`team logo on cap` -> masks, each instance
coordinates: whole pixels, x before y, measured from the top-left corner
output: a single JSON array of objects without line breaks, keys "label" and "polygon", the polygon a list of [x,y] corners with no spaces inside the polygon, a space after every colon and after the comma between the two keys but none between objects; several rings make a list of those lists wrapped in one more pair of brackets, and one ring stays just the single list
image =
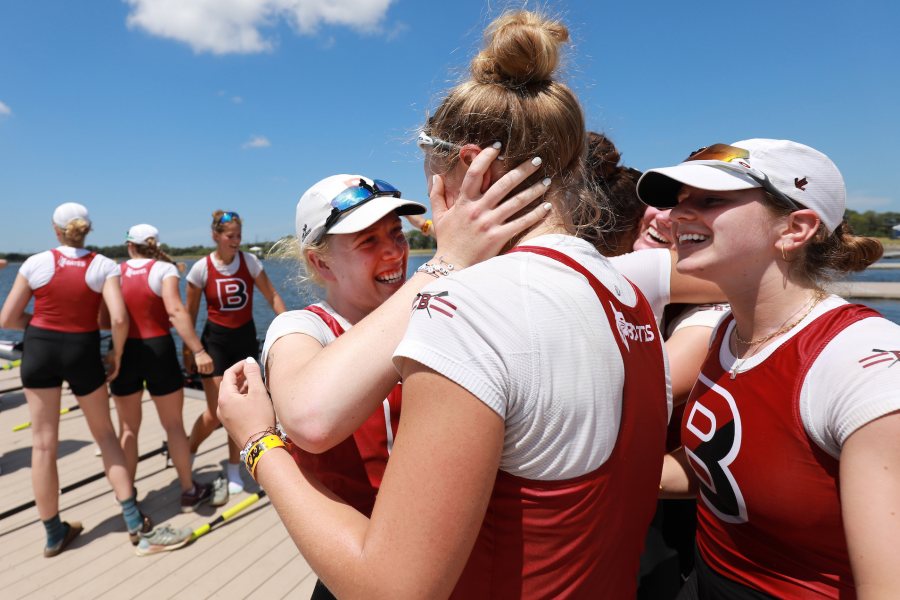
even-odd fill
[{"label": "team logo on cap", "polygon": [[892,367],[900,361],[900,350],[890,350],[874,349],[871,351],[877,353],[863,358],[858,361],[864,369],[888,362],[887,368]]},{"label": "team logo on cap", "polygon": [[805,191],[805,186],[808,185],[808,181],[806,177],[802,177],[804,178],[795,178],[794,181],[795,188]]},{"label": "team logo on cap", "polygon": [[418,293],[413,305],[413,310],[425,310],[429,318],[433,318],[431,312],[432,310],[450,318],[454,318],[454,313],[458,307],[445,298],[450,295],[446,290],[435,294],[427,293]]}]

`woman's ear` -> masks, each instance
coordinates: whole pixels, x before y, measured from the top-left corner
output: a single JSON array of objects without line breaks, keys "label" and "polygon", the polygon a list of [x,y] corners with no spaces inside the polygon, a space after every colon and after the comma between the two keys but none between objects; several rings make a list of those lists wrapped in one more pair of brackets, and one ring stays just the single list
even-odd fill
[{"label": "woman's ear", "polygon": [[805,244],[814,237],[819,229],[821,221],[816,213],[810,209],[803,209],[790,213],[787,217],[784,227],[781,232],[779,244],[785,251],[789,252],[799,248]]},{"label": "woman's ear", "polygon": [[[460,150],[460,162],[468,169],[474,159],[482,150],[481,148],[474,144],[465,144]],[[491,169],[488,169],[484,174],[481,186],[481,193],[484,194],[490,187],[492,183],[492,176]]]},{"label": "woman's ear", "polygon": [[306,254],[306,263],[324,280],[336,280],[334,273],[331,270],[325,256],[317,252],[308,250]]}]

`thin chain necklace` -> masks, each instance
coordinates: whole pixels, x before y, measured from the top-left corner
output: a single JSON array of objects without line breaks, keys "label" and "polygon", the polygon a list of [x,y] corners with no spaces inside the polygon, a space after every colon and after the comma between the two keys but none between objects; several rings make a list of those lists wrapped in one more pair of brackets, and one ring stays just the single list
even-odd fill
[{"label": "thin chain necklace", "polygon": [[812,311],[826,296],[825,292],[821,290],[816,290],[815,294],[808,302],[808,306],[804,312],[795,320],[783,324],[780,328],[773,332],[759,338],[749,340],[745,340],[739,335],[736,323],[733,329],[734,339],[747,347],[747,351],[742,358],[736,358],[730,370],[730,379],[735,379],[739,368],[750,358],[755,355],[763,344],[790,331],[804,320]]}]

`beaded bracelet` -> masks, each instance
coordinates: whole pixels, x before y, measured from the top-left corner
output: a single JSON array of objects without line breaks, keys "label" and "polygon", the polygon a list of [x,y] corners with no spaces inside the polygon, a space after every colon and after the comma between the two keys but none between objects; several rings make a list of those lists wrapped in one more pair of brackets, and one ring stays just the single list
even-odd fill
[{"label": "beaded bracelet", "polygon": [[424,235],[428,235],[428,233],[431,229],[433,225],[433,220],[429,219],[425,221],[421,227],[421,231]]},{"label": "beaded bracelet", "polygon": [[437,278],[441,276],[449,276],[455,267],[451,264],[445,261],[443,256],[440,256],[438,264],[426,263],[417,268],[416,272],[422,272]]},{"label": "beaded bracelet", "polygon": [[281,438],[276,435],[267,435],[255,443],[247,454],[245,466],[255,480],[255,470],[261,457],[267,452],[272,449],[279,448],[285,448],[285,444]]}]

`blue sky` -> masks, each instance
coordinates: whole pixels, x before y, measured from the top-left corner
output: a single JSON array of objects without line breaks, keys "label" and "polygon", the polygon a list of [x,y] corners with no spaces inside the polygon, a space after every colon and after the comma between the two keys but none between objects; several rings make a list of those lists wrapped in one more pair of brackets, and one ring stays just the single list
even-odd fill
[{"label": "blue sky", "polygon": [[[245,218],[245,241],[273,239],[292,232],[294,207],[299,195],[319,178],[338,172],[358,172],[390,181],[411,197],[426,200],[420,155],[411,138],[427,111],[464,73],[486,23],[511,3],[460,0],[448,3],[405,0],[130,0],[126,1],[8,0],[0,3],[0,208],[0,252],[36,252],[55,243],[49,223],[55,205],[74,200],[89,206],[95,227],[88,242],[99,245],[118,244],[131,224],[149,221],[161,230],[162,241],[181,246],[208,242],[210,213],[217,207],[237,211]],[[850,208],[900,211],[894,146],[900,139],[899,7],[893,2],[761,1],[751,3],[558,1],[541,4],[568,23],[573,38],[561,77],[579,93],[591,128],[606,131],[622,150],[625,164],[642,169],[675,163],[696,147],[750,137],[784,137],[807,143],[829,154],[845,174]]]}]

